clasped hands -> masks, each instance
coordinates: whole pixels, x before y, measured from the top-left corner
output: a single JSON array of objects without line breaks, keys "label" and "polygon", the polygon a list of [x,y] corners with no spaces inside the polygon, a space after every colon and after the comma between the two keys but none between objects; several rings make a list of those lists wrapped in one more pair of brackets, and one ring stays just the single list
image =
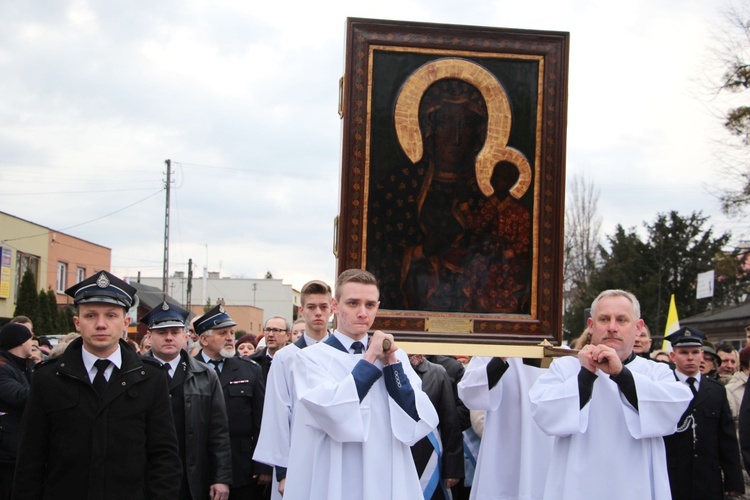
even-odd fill
[{"label": "clasped hands", "polygon": [[581,366],[594,373],[599,369],[611,376],[616,376],[622,371],[623,365],[616,351],[612,348],[603,344],[598,345],[588,345],[583,347],[578,354],[578,358]]}]

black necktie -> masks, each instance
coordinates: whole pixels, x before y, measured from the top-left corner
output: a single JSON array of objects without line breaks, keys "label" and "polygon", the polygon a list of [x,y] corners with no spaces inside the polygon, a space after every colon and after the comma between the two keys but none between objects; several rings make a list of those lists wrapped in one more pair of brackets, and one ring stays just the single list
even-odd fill
[{"label": "black necktie", "polygon": [[169,363],[164,363],[162,366],[162,367],[167,373],[170,378],[172,377],[171,370],[171,364]]},{"label": "black necktie", "polygon": [[210,359],[209,362],[210,363],[214,365],[214,368],[217,374],[219,374],[221,373],[220,368],[220,364],[224,361],[222,360],[218,360]]},{"label": "black necktie", "polygon": [[364,349],[364,345],[361,341],[356,341],[351,344],[351,350],[352,348],[354,354],[362,354]]},{"label": "black necktie", "polygon": [[694,377],[688,377],[686,380],[694,397],[697,396],[697,391],[694,384],[695,384],[696,380]]},{"label": "black necktie", "polygon": [[111,362],[107,359],[99,359],[93,364],[97,368],[97,372],[95,376],[93,381],[93,385],[98,394],[102,395],[107,384],[107,380],[104,375],[105,370],[106,370]]}]

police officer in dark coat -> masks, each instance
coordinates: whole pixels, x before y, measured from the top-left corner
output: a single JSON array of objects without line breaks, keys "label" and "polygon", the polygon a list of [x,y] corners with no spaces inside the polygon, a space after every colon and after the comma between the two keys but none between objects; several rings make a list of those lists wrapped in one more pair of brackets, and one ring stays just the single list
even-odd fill
[{"label": "police officer in dark coat", "polygon": [[25,325],[16,323],[8,323],[0,329],[0,500],[10,500],[18,445],[21,422],[29,390],[29,372],[27,366],[27,361],[31,354],[32,344],[32,333]]},{"label": "police officer in dark coat", "polygon": [[166,373],[157,361],[142,358],[121,339],[130,321],[126,314],[134,300],[136,289],[109,273],[102,271],[65,291],[73,297],[77,312],[74,322],[82,337],[74,340],[62,355],[38,364],[33,375],[22,428],[14,486],[14,499],[99,500],[176,499],[178,494],[182,470],[169,400]]},{"label": "police officer in dark coat", "polygon": [[211,368],[189,356],[184,348],[187,344],[187,333],[186,324],[189,312],[181,307],[164,301],[143,317],[140,321],[147,325],[152,348],[147,354],[160,362],[170,376],[169,387],[170,398],[183,466],[183,474],[179,500],[226,500],[229,495],[232,473],[231,451],[228,424],[223,393],[216,373]]},{"label": "police officer in dark coat", "polygon": [[706,334],[688,326],[666,337],[674,346],[669,358],[675,363],[675,378],[689,386],[695,396],[679,421],[677,433],[664,437],[671,493],[674,500],[723,500],[725,496],[738,496],[744,492],[744,483],[740,461],[739,449],[733,420],[724,386],[715,380],[701,375],[699,367],[703,355],[702,346]]},{"label": "police officer in dark coat", "polygon": [[265,394],[265,386],[261,368],[258,364],[246,358],[235,356],[234,331],[236,324],[220,304],[193,322],[202,347],[196,358],[212,367],[218,374],[224,395],[228,418],[231,444],[233,477],[230,498],[234,500],[263,498],[260,492],[267,489],[271,479],[271,467],[251,461],[259,435]]}]

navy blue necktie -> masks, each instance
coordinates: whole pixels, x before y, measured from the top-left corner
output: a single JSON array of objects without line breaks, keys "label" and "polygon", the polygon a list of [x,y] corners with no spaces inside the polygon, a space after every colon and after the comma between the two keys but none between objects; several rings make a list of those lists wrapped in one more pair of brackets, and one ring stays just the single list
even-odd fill
[{"label": "navy blue necktie", "polygon": [[361,341],[356,341],[351,344],[351,350],[352,348],[354,354],[362,354],[364,349],[364,345]]}]

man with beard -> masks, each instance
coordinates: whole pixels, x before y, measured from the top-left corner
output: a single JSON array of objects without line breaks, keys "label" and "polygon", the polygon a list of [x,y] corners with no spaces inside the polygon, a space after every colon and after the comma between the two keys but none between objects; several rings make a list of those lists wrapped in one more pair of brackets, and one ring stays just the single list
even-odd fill
[{"label": "man with beard", "polygon": [[210,365],[218,373],[226,405],[231,443],[233,476],[230,499],[254,499],[263,498],[261,492],[270,481],[270,468],[252,461],[253,452],[258,439],[263,408],[265,386],[260,366],[249,359],[234,356],[235,348],[234,322],[220,304],[194,321],[194,326],[202,348],[195,358]]},{"label": "man with beard", "polygon": [[229,485],[232,481],[232,468],[229,433],[224,399],[217,375],[211,368],[189,356],[185,349],[187,342],[186,322],[189,312],[178,306],[164,301],[139,320],[148,327],[148,335],[151,341],[151,349],[146,355],[159,361],[169,375],[170,398],[183,468],[183,474],[179,496],[179,500],[227,500],[229,493]]},{"label": "man with beard", "polygon": [[[650,362],[633,354],[634,339],[643,326],[639,303],[634,295],[622,290],[606,290],[593,301],[588,326],[591,333],[591,343],[582,348],[577,357],[567,356],[554,360],[548,371],[537,379],[529,393],[533,418],[544,432],[555,437],[544,493],[544,499],[567,500],[598,498],[605,494],[610,499],[665,500],[671,498],[663,436],[674,433],[680,418],[692,398],[690,390],[675,379],[666,364]],[[633,482],[633,477],[645,479]]]}]

